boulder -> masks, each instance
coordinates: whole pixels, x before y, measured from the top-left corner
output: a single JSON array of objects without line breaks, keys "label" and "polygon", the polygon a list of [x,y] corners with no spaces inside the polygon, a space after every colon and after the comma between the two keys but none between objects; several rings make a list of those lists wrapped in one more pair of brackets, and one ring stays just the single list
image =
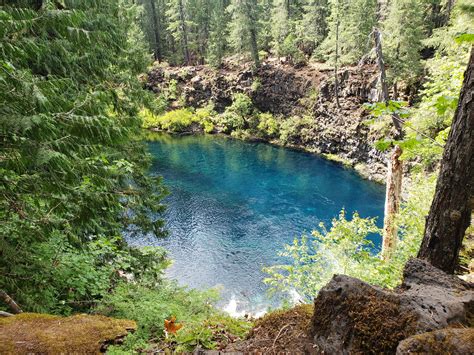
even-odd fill
[{"label": "boulder", "polygon": [[377,288],[357,279],[342,275],[336,275],[320,292],[314,303],[315,310],[312,322],[311,336],[318,351],[326,353],[395,353],[398,345],[401,341],[413,335],[444,328],[452,324],[463,324],[469,326],[472,322],[472,317],[474,306],[474,285],[466,282],[455,276],[446,274],[423,260],[413,259],[407,263],[404,273],[404,280],[401,286],[393,291]]},{"label": "boulder", "polygon": [[472,354],[474,351],[474,328],[462,328],[454,329],[444,329],[415,335],[400,342],[396,352],[397,355],[414,354],[445,354],[458,355]]},{"label": "boulder", "polygon": [[128,333],[137,329],[134,321],[109,318],[104,316],[80,314],[68,317],[63,317],[44,314],[22,313],[17,315],[0,319],[0,354],[64,354],[68,353],[83,354],[93,354],[104,352],[109,344],[120,344]]}]

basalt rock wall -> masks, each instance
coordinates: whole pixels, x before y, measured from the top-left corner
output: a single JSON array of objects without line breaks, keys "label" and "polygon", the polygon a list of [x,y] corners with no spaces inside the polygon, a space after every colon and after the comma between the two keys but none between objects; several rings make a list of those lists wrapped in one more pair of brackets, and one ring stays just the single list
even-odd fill
[{"label": "basalt rock wall", "polygon": [[228,65],[219,70],[204,66],[182,67],[156,67],[149,72],[147,79],[146,86],[158,94],[172,90],[174,98],[173,107],[187,106],[201,107],[213,101],[216,111],[223,112],[232,102],[232,94],[240,92],[245,93],[251,97],[254,105],[258,110],[278,115],[284,120],[294,115],[311,117],[313,123],[304,138],[290,145],[294,147],[333,156],[358,169],[364,176],[380,181],[384,180],[386,169],[386,156],[373,148],[373,143],[382,137],[379,133],[375,133],[365,124],[370,115],[361,105],[377,100],[377,71],[374,65],[353,66],[340,69],[338,77],[340,85],[339,92],[340,108],[336,106],[334,78],[334,71],[325,65],[309,65],[298,69],[274,60],[266,60],[259,70],[255,72],[245,65],[235,66]]}]

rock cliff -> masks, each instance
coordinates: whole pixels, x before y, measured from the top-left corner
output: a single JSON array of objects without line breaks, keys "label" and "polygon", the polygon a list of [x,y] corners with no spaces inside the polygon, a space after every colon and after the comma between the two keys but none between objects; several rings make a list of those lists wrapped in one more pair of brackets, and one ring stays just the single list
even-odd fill
[{"label": "rock cliff", "polygon": [[175,91],[172,106],[177,107],[184,106],[199,107],[204,106],[209,102],[213,102],[217,111],[221,112],[232,103],[232,93],[243,92],[250,96],[255,107],[263,112],[268,112],[286,119],[294,115],[311,117],[312,123],[308,133],[300,141],[292,142],[290,146],[333,157],[353,167],[366,177],[380,181],[384,180],[386,168],[386,156],[372,147],[373,143],[384,136],[379,132],[373,132],[366,123],[370,115],[361,105],[375,100],[377,96],[377,69],[371,65],[352,66],[341,69],[339,75],[341,108],[336,108],[333,69],[321,64],[314,64],[296,69],[291,66],[282,64],[274,60],[266,60],[258,71],[254,72],[247,66],[226,65],[221,69],[213,69],[206,66],[180,67],[156,67],[149,72],[146,86],[156,93]]}]

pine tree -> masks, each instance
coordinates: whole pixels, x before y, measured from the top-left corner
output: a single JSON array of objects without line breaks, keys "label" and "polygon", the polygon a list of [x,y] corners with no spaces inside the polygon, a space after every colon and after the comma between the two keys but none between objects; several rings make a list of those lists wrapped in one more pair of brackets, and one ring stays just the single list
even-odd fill
[{"label": "pine tree", "polygon": [[171,34],[176,42],[180,45],[183,54],[184,62],[187,66],[191,64],[191,57],[189,43],[189,28],[192,24],[188,17],[188,12],[186,6],[185,0],[170,0],[168,10],[167,8],[166,13],[169,19],[168,30]]},{"label": "pine tree", "polygon": [[142,35],[135,24],[138,8],[127,0],[77,1],[71,2],[44,2],[41,7],[27,4],[0,7],[0,162],[0,274],[0,286],[26,310],[57,311],[74,303],[88,302],[106,292],[115,274],[114,266],[118,259],[130,261],[130,251],[122,236],[125,231],[141,230],[163,235],[163,221],[158,217],[164,208],[160,202],[163,191],[159,179],[148,176],[149,158],[142,144],[137,139],[140,127],[136,104],[144,94],[136,76],[145,70],[149,60]]},{"label": "pine tree", "polygon": [[259,7],[256,0],[232,0],[228,8],[231,15],[230,30],[230,40],[231,44],[237,52],[241,52],[250,50],[252,59],[255,67],[259,67],[258,40],[257,41],[258,27],[257,19],[259,16]]},{"label": "pine tree", "polygon": [[207,59],[209,63],[213,65],[218,67],[221,63],[226,50],[227,44],[227,37],[228,33],[227,29],[228,17],[229,14],[225,11],[228,4],[227,5],[225,0],[216,0],[216,4],[212,9],[211,15],[210,26],[209,41]]},{"label": "pine tree", "polygon": [[423,26],[423,13],[419,0],[393,0],[390,5],[388,15],[384,23],[383,36],[384,49],[389,67],[388,73],[389,79],[393,84],[402,79],[409,82],[414,80],[421,71],[420,53],[424,37]]},{"label": "pine tree", "polygon": [[289,0],[274,0],[273,5],[272,14],[271,29],[273,41],[272,46],[275,50],[278,55],[283,55],[281,46],[290,32],[290,4]]},{"label": "pine tree", "polygon": [[298,31],[303,41],[310,44],[312,50],[319,46],[326,37],[328,32],[328,28],[327,19],[329,15],[328,0],[308,0],[304,7],[305,11],[301,22],[301,26],[299,26]]},{"label": "pine tree", "polygon": [[363,56],[369,52],[371,45],[371,39],[370,34],[377,21],[377,0],[330,0],[330,10],[331,14],[328,20],[328,25],[329,31],[328,35],[322,44],[318,52],[325,59],[332,60],[335,46],[336,36],[336,22],[339,21],[339,31],[338,35],[339,41],[340,57],[341,63],[354,63],[360,60]]}]

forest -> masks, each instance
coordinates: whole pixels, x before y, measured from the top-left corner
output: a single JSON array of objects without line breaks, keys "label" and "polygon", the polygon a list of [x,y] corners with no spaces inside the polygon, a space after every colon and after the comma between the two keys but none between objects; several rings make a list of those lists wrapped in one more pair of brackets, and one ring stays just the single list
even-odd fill
[{"label": "forest", "polygon": [[357,353],[469,353],[474,345],[473,310],[474,300],[474,5],[468,0],[0,0],[0,353],[207,353]]}]

